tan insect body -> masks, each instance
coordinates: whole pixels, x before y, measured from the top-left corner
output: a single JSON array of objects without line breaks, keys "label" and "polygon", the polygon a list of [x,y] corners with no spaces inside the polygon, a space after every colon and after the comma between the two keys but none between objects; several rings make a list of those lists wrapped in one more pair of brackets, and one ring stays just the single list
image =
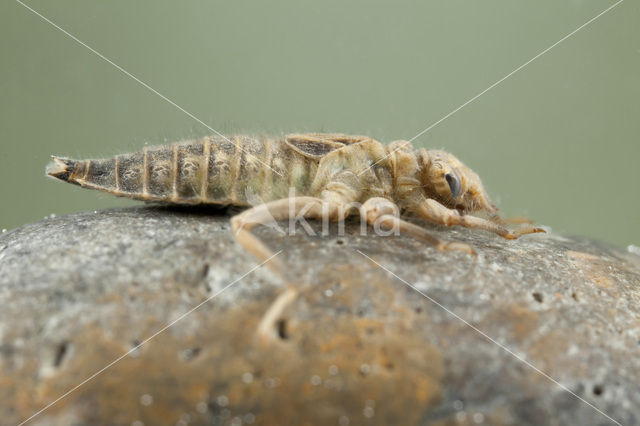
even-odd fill
[{"label": "tan insect body", "polygon": [[[432,244],[442,250],[459,250],[475,254],[467,244],[441,242],[421,227],[400,218],[397,212],[402,211],[441,225],[457,225],[488,230],[511,240],[523,234],[543,231],[528,224],[514,231],[506,227],[508,222],[499,216],[497,209],[490,201],[478,176],[451,154],[436,150],[414,149],[408,141],[398,141],[385,145],[369,137],[318,133],[314,134],[292,134],[280,139],[237,136],[230,140],[220,137],[208,137],[198,140],[147,148],[135,153],[116,156],[108,159],[79,161],[58,157],[48,166],[47,173],[53,177],[89,188],[101,190],[120,196],[146,201],[179,204],[212,204],[250,206],[257,195],[263,203],[232,218],[232,228],[240,244],[259,258],[266,259],[272,254],[249,230],[255,226],[271,220],[286,219],[293,214],[313,218],[321,218],[328,214],[331,220],[340,220],[359,209],[363,220],[405,232]],[[289,188],[295,188],[295,198],[289,199]],[[484,213],[486,218],[472,216],[474,212]]]}]

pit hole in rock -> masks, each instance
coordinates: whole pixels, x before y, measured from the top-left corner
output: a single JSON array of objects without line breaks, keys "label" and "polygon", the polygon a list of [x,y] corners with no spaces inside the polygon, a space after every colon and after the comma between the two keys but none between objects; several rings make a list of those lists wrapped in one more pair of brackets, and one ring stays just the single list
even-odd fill
[{"label": "pit hole in rock", "polygon": [[[208,263],[205,263],[202,268],[201,273],[201,277],[203,280],[207,278],[208,274],[209,274],[210,266]],[[206,287],[206,282],[205,285]]]},{"label": "pit hole in rock", "polygon": [[579,302],[578,296],[576,292],[572,292],[571,297],[577,302]]},{"label": "pit hole in rock", "polygon": [[416,307],[414,310],[415,313],[418,314],[422,313],[422,311],[423,311],[421,307]]},{"label": "pit hole in rock", "polygon": [[287,320],[285,319],[281,319],[277,321],[276,325],[277,331],[279,338],[283,340],[288,340],[289,336],[287,328]]},{"label": "pit hole in rock", "polygon": [[533,294],[532,292],[532,296],[538,303],[542,303],[543,301],[543,296],[542,294],[538,292],[534,292]]},{"label": "pit hole in rock", "polygon": [[336,242],[337,245],[342,245],[344,244],[344,240],[340,239],[339,238]]},{"label": "pit hole in rock", "polygon": [[601,385],[595,385],[593,388],[593,394],[597,396],[599,396],[603,394],[604,392],[604,387]]},{"label": "pit hole in rock", "polygon": [[195,358],[199,355],[201,351],[201,347],[192,347],[194,348],[189,348],[183,351],[181,355],[184,360],[187,361],[191,360]]},{"label": "pit hole in rock", "polygon": [[53,362],[53,366],[57,368],[61,365],[64,360],[64,359],[68,352],[69,342],[67,341],[63,341],[57,347]]}]

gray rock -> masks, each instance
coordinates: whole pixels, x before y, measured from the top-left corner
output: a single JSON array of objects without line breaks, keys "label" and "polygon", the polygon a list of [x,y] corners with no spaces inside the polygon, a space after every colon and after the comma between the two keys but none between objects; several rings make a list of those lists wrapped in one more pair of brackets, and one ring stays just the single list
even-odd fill
[{"label": "gray rock", "polygon": [[[243,276],[258,263],[234,242],[229,229],[227,212],[144,207],[84,213],[48,219],[2,234],[0,243],[0,419],[8,424],[22,421],[72,391],[29,421],[33,424],[456,424],[615,424],[593,407],[625,425],[640,424],[640,255],[584,239],[535,234],[513,242],[486,233],[456,229],[435,229],[443,238],[468,242],[480,253],[477,259],[458,252],[441,253],[408,237],[359,236],[359,222],[348,222],[344,237],[333,226],[331,236],[283,235],[265,227],[256,232],[275,250],[284,249],[281,256],[301,294],[283,313],[270,342],[256,338],[256,326],[285,285],[264,267]],[[363,256],[359,250],[398,275],[405,283]]]}]

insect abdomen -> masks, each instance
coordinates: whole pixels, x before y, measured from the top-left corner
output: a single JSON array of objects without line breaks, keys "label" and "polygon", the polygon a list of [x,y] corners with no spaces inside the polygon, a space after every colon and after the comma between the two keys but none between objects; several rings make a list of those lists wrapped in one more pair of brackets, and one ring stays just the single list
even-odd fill
[{"label": "insect abdomen", "polygon": [[54,161],[46,170],[50,176],[86,187],[107,191],[115,195],[147,201],[169,202],[179,204],[194,204],[203,203],[244,205],[286,197],[291,184],[304,193],[308,188],[315,169],[315,164],[307,164],[304,158],[293,156],[281,141],[257,139],[239,136],[232,139],[206,137],[200,140],[146,148],[136,153],[120,155],[107,159],[78,161],[54,157]]}]

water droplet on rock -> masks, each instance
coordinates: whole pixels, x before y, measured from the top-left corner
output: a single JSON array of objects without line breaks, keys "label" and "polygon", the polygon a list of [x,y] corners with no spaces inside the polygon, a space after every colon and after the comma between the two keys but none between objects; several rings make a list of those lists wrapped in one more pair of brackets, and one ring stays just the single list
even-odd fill
[{"label": "water droplet on rock", "polygon": [[373,408],[371,407],[365,407],[363,411],[363,415],[367,418],[371,418],[373,417],[375,413]]},{"label": "water droplet on rock", "polygon": [[222,407],[223,407],[227,406],[229,401],[226,395],[220,395],[216,400],[217,404]]},{"label": "water droplet on rock", "polygon": [[479,424],[484,422],[484,415],[481,413],[476,413],[473,415],[473,419],[474,423],[475,423]]},{"label": "water droplet on rock", "polygon": [[493,262],[490,264],[490,268],[495,272],[502,272],[503,270],[503,268],[495,262]]},{"label": "water droplet on rock", "polygon": [[247,384],[249,384],[253,382],[253,374],[249,372],[247,372],[242,375],[242,381]]},{"label": "water droplet on rock", "polygon": [[[628,252],[633,254],[640,255],[640,247],[632,244],[627,246],[627,250]],[[4,230],[3,231],[4,233]]]},{"label": "water droplet on rock", "polygon": [[148,394],[145,394],[140,397],[140,403],[144,406],[148,406],[152,404],[153,402],[153,398],[152,396]]}]

